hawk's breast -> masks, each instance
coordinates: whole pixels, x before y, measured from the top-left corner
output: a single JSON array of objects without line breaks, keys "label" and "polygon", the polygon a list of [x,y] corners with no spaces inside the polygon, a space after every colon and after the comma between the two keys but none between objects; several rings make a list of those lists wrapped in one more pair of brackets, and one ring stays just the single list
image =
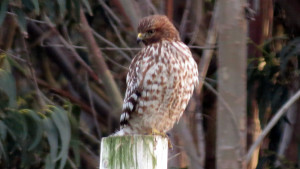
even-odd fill
[{"label": "hawk's breast", "polygon": [[142,134],[149,132],[154,128],[159,131],[164,132],[168,131],[180,117],[184,111],[193,92],[194,86],[198,80],[198,72],[197,65],[194,60],[188,47],[181,42],[174,42],[165,41],[153,44],[145,47],[136,55],[131,64],[129,70],[127,77],[127,88],[123,108],[123,114],[121,117],[121,124],[127,125],[131,127],[134,132]]}]

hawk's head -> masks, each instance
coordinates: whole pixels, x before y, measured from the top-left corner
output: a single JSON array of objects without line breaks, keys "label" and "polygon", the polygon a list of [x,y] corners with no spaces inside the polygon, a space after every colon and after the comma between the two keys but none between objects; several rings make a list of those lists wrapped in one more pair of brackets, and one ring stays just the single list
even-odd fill
[{"label": "hawk's head", "polygon": [[154,15],[143,18],[138,25],[138,33],[137,42],[142,42],[146,45],[159,42],[163,40],[174,41],[176,41],[180,39],[179,37],[179,33],[178,32],[174,26],[166,16],[162,15]]}]

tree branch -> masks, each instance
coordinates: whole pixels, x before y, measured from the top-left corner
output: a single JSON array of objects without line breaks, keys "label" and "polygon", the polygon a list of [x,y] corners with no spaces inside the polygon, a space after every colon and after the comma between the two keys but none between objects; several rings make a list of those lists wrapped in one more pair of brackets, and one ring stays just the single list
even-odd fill
[{"label": "tree branch", "polygon": [[186,0],[184,12],[182,17],[180,25],[179,30],[181,37],[182,40],[186,39],[185,38],[185,36],[188,18],[189,15],[192,2],[191,0]]},{"label": "tree branch", "polygon": [[190,165],[190,168],[193,169],[202,169],[201,164],[201,162],[197,154],[197,150],[195,147],[195,146],[192,135],[185,122],[183,118],[181,118],[181,119],[178,123],[178,124],[174,126],[175,130],[179,136],[182,141],[183,145],[185,151],[189,157],[191,167]]},{"label": "tree branch", "polygon": [[[73,65],[73,59],[74,52],[70,51],[65,48],[61,48],[53,47],[50,46],[45,48],[46,51],[49,56],[50,60],[51,59],[63,69],[63,74],[69,79],[71,84],[77,91],[83,99],[88,100],[88,96],[87,92],[82,89],[82,85],[83,87],[84,85],[82,82],[78,77],[78,76],[77,72]],[[115,125],[119,116],[115,114],[109,113],[110,107],[98,96],[94,93],[92,93],[92,97],[94,100],[96,110],[97,108],[97,113],[98,113],[102,114],[104,119],[109,118],[107,117],[112,116],[112,120]],[[28,22],[28,32],[30,36],[33,40],[36,40],[42,36],[49,28],[48,26],[46,29],[38,26],[36,24],[32,22]],[[45,42],[51,44],[57,44],[61,43],[59,38],[56,36],[49,36],[44,39]]]},{"label": "tree branch", "polygon": [[[200,95],[203,86],[203,82],[204,80],[203,77],[207,77],[206,76],[214,50],[212,49],[205,49],[201,58],[201,63],[200,61],[198,69],[199,73],[199,79],[203,79],[203,80],[199,80],[199,84],[196,88],[196,93]],[[205,46],[215,45],[216,43],[217,34],[216,29],[217,21],[216,23],[216,18],[218,14],[219,7],[218,2],[216,2],[213,13],[213,16],[210,22],[210,26],[208,31],[206,40],[206,44]]]},{"label": "tree branch", "polygon": [[132,27],[136,31],[137,31],[138,23],[141,17],[140,14],[139,8],[137,8],[136,3],[134,0],[117,0],[121,5],[124,10],[126,15],[128,18]]},{"label": "tree branch", "polygon": [[81,29],[81,33],[86,40],[89,50],[91,54],[91,59],[94,64],[94,68],[99,76],[101,77],[103,82],[104,88],[105,88],[110,99],[110,102],[113,108],[113,114],[117,115],[120,114],[123,102],[121,94],[118,87],[115,82],[107,66],[100,50],[93,35],[92,30],[88,24],[87,20],[84,14],[83,10],[80,11]]},{"label": "tree branch", "polygon": [[263,130],[257,139],[251,146],[246,156],[246,160],[247,164],[249,162],[251,158],[253,153],[257,146],[259,146],[265,137],[275,125],[280,119],[287,111],[296,100],[300,98],[300,90],[298,90],[297,93],[290,98],[276,113],[271,120]]}]

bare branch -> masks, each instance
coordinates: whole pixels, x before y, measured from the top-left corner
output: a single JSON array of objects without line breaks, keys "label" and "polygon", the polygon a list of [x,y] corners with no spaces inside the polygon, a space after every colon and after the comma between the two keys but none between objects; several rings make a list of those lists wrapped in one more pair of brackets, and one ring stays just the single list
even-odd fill
[{"label": "bare branch", "polygon": [[259,146],[265,137],[276,124],[280,119],[287,111],[295,101],[297,101],[300,97],[300,90],[299,90],[277,111],[271,120],[263,130],[257,139],[251,146],[248,151],[247,155],[246,156],[246,162],[248,163],[250,160],[254,151],[255,151],[256,147]]},{"label": "bare branch", "polygon": [[109,57],[103,53],[103,56],[109,61],[115,65],[127,71],[129,70],[128,67],[126,67],[120,64]]},{"label": "bare branch", "polygon": [[[69,79],[70,83],[73,87],[77,89],[78,94],[84,99],[87,100],[88,96],[86,92],[87,91],[82,90],[80,87],[84,85],[78,76],[77,71],[72,64],[74,60],[73,58],[75,54],[71,51],[64,49],[66,48],[47,47],[45,48],[47,55],[51,56],[49,58],[55,62],[62,70],[63,74]],[[112,121],[115,126],[119,118],[119,116],[114,114],[111,114],[109,110],[111,109],[110,106],[97,95],[93,92],[92,94],[97,112],[97,113],[101,114],[103,118],[101,119],[105,120],[103,124],[108,123],[109,116],[112,116]],[[32,22],[28,22],[28,32],[31,38],[35,41],[40,38],[43,34],[49,30],[49,26],[45,27],[40,26],[40,27],[36,24]],[[46,38],[45,39],[46,42],[52,44],[60,43],[60,39],[56,36],[50,36]]]},{"label": "bare branch", "polygon": [[99,123],[97,119],[97,114],[94,106],[94,102],[92,98],[91,90],[89,85],[88,76],[89,75],[85,74],[85,82],[87,90],[89,100],[91,109],[92,109],[92,113],[93,119],[95,126],[98,136],[98,138],[101,138],[102,137],[102,133],[101,132]]},{"label": "bare branch", "polygon": [[[113,29],[122,45],[126,47],[126,48],[130,48],[129,47],[121,35],[120,31],[119,30],[116,26],[111,20],[109,16],[108,15],[109,22],[113,28]],[[132,56],[134,54],[130,51],[129,51]]]},{"label": "bare branch", "polygon": [[182,153],[178,153],[168,158],[168,162],[169,161],[176,157],[180,155]]},{"label": "bare branch", "polygon": [[[25,17],[25,19],[33,22],[43,24],[47,24],[47,22],[39,20],[34,19],[27,17]],[[6,12],[7,14],[17,17],[17,15],[15,13],[11,12]]]},{"label": "bare branch", "polygon": [[186,0],[184,12],[182,17],[179,30],[181,37],[182,40],[184,40],[186,35],[186,33],[185,35],[187,25],[187,21],[191,6],[192,2],[191,0]]},{"label": "bare branch", "polygon": [[200,163],[203,168],[205,165],[205,159],[206,155],[205,148],[205,134],[203,126],[203,114],[200,112],[196,112],[195,117],[196,123],[197,139],[198,146],[199,158]]},{"label": "bare branch", "polygon": [[202,20],[203,16],[203,6],[204,0],[194,0],[192,4],[192,12],[191,16],[192,15],[194,19],[192,19],[194,23],[195,22],[192,33],[190,36],[191,39],[189,43],[188,44],[190,45],[194,43],[199,36],[198,35],[199,31],[200,33],[200,26],[203,19]]},{"label": "bare branch", "polygon": [[[207,41],[210,41],[208,42],[207,42],[206,46],[193,46],[189,45],[189,48],[194,49],[216,49],[217,47],[215,44],[215,42],[213,42],[212,35],[208,34]],[[213,32],[211,33],[215,33],[217,32]],[[214,36],[216,36],[215,34]],[[211,50],[210,52],[212,52]],[[204,53],[203,55],[205,55]],[[207,53],[206,55],[208,55]]]},{"label": "bare branch", "polygon": [[120,27],[124,27],[124,25],[123,25],[121,20],[119,18],[106,4],[103,0],[98,0],[99,4],[106,10],[108,14],[110,14],[111,17],[117,22]]},{"label": "bare branch", "polygon": [[132,27],[136,32],[138,24],[138,23],[141,17],[140,14],[139,8],[137,8],[136,3],[134,0],[117,0],[122,6],[125,12],[126,17],[127,16]]},{"label": "bare branch", "polygon": [[197,154],[197,150],[195,147],[195,146],[192,135],[185,122],[183,118],[181,118],[181,119],[178,123],[178,124],[174,126],[174,127],[177,132],[177,133],[182,140],[183,146],[185,151],[189,157],[191,166],[190,168],[193,169],[202,169],[201,165],[201,161],[199,159]]},{"label": "bare branch", "polygon": [[[216,23],[217,25],[216,19],[218,11],[218,1],[215,5],[213,14],[214,14],[211,20],[210,25],[208,32],[208,34],[206,40],[206,45],[209,46],[215,44],[216,44],[216,39],[217,35],[216,28]],[[210,49],[203,51],[203,54],[201,58],[201,62],[199,64],[199,70],[198,68],[199,73],[199,77],[206,77],[206,76],[214,50],[208,50]],[[199,84],[197,88],[196,89],[196,93],[200,93],[202,89],[203,85],[203,81],[199,81]]]},{"label": "bare branch", "polygon": [[112,51],[118,50],[121,51],[138,51],[142,49],[143,48],[127,48],[113,47],[106,47],[104,48],[100,48],[101,50]]},{"label": "bare branch", "polygon": [[[44,44],[44,40],[43,42],[42,40],[40,46],[43,47],[59,47],[68,48],[68,47],[62,44]],[[70,46],[75,49],[80,49],[87,50],[87,47],[83,46],[71,45]]]},{"label": "bare branch", "polygon": [[153,12],[154,14],[158,14],[159,13],[156,8],[152,3],[151,0],[144,0],[144,1],[150,8]]},{"label": "bare branch", "polygon": [[228,113],[232,121],[232,123],[236,131],[238,137],[241,137],[239,133],[238,126],[238,122],[234,115],[234,113],[232,109],[223,97],[219,94],[217,90],[216,90],[208,83],[204,81],[203,82],[204,86],[205,86],[213,93],[219,98],[222,104],[228,111]]},{"label": "bare branch", "polygon": [[[95,37],[106,43],[112,47],[116,49],[118,49],[118,46],[106,39],[95,31],[95,30],[92,29],[92,32]],[[123,57],[129,61],[131,61],[131,58],[125,53],[121,50],[117,50]]]},{"label": "bare branch", "polygon": [[165,7],[167,17],[172,21],[173,19],[173,8],[174,10],[173,5],[174,4],[173,0],[166,0]]},{"label": "bare branch", "polygon": [[[101,81],[96,74],[90,67],[78,54],[75,49],[73,45],[71,45],[58,33],[56,29],[52,26],[50,26],[54,24],[47,22],[49,24],[44,24],[48,27],[50,27],[49,30],[36,40],[34,42],[32,46],[36,45],[36,44],[40,43],[40,46],[45,47],[64,47],[68,49],[72,52],[75,59],[86,69],[89,74],[96,82],[100,84],[102,83]],[[55,35],[59,40],[58,42],[52,44],[50,41],[44,42],[48,37]]]},{"label": "bare branch", "polygon": [[22,40],[22,44],[24,49],[26,53],[26,57],[27,63],[30,73],[33,78],[33,81],[36,92],[36,97],[37,95],[38,102],[42,108],[46,105],[45,101],[43,99],[42,94],[38,86],[34,68],[32,66],[31,62],[31,58],[29,52],[27,48],[27,45],[25,41],[25,37],[23,35],[21,42]]},{"label": "bare branch", "polygon": [[107,93],[109,93],[109,99],[114,111],[112,113],[116,115],[120,113],[122,106],[123,102],[121,94],[118,87],[117,87],[116,83],[111,74],[108,68],[102,55],[101,51],[97,45],[96,41],[93,35],[92,30],[90,27],[82,10],[80,12],[81,28],[81,32],[83,36],[86,40],[88,45],[89,50],[91,53],[91,59],[94,63],[96,72],[97,72],[102,79],[104,87],[105,87]]}]

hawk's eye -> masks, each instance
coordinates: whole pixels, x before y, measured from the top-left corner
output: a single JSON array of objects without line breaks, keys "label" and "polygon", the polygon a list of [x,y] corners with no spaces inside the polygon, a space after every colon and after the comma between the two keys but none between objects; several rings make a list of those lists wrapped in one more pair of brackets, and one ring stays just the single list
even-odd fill
[{"label": "hawk's eye", "polygon": [[148,34],[152,34],[156,31],[154,30],[148,30],[147,32]]}]

